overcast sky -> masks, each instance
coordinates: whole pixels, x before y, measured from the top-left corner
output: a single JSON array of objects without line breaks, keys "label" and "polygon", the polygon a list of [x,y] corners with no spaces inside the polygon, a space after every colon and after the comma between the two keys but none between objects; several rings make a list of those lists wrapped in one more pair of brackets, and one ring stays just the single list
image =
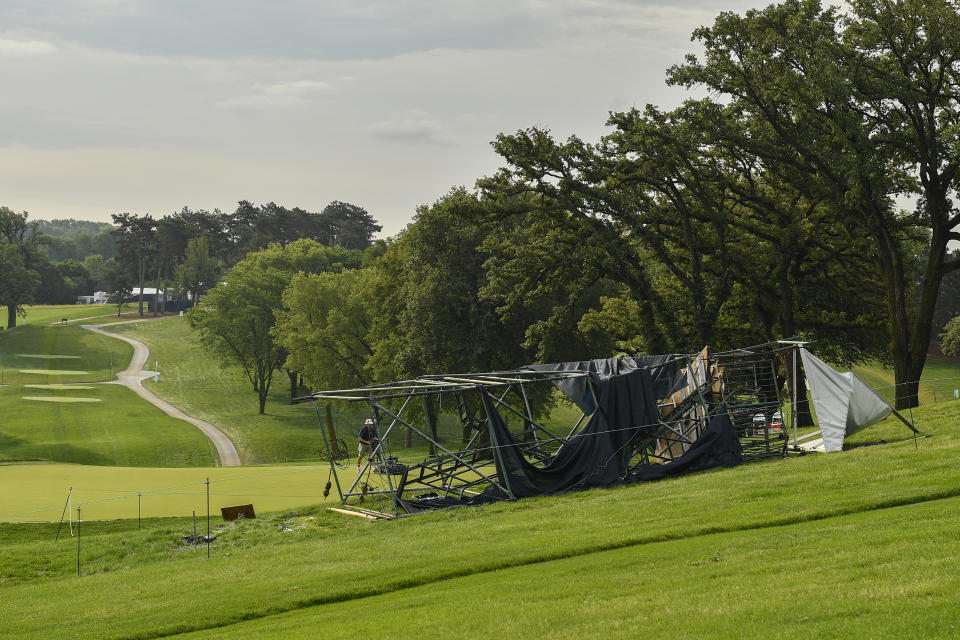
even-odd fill
[{"label": "overcast sky", "polygon": [[501,165],[489,144],[497,134],[535,125],[593,140],[602,135],[607,112],[652,103],[671,108],[686,94],[664,85],[664,70],[694,48],[689,34],[724,10],[740,12],[764,2],[697,0],[673,3],[661,0],[0,0],[0,204],[37,218],[75,218],[110,221],[110,214],[125,211],[161,217],[184,207],[233,211],[239,199],[319,210],[334,199],[364,206],[392,236],[410,221],[418,205],[432,203],[457,184],[469,186]]}]

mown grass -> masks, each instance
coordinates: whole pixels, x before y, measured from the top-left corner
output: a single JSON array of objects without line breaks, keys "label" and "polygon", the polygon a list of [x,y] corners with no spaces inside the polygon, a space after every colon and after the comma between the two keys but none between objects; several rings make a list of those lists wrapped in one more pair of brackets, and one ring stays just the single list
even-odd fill
[{"label": "mown grass", "polygon": [[[132,347],[122,341],[95,334],[77,326],[47,325],[36,324],[0,332],[0,376],[4,385],[0,390],[0,415],[7,416],[0,424],[0,461],[38,460],[100,465],[147,466],[195,466],[213,463],[213,449],[208,440],[192,425],[168,416],[120,385],[81,384],[113,380],[117,371],[126,368],[132,354]],[[63,402],[72,399],[90,402]]]},{"label": "mown grass", "polygon": [[[930,404],[954,401],[954,390],[960,390],[960,360],[937,358],[928,358],[921,376],[921,381],[919,389],[919,399],[921,404]],[[893,369],[874,364],[867,366],[859,366],[854,368],[855,372],[889,402],[893,403],[895,399],[895,381]]]},{"label": "mown grass", "polygon": [[[72,501],[75,506],[82,506],[85,519],[102,520],[137,517],[138,494],[142,494],[140,501],[143,517],[187,516],[193,511],[206,513],[206,479],[210,478],[211,511],[219,515],[221,507],[252,503],[259,513],[323,502],[323,488],[329,477],[329,467],[306,464],[260,467],[197,467],[187,468],[113,467],[72,464],[41,464],[0,464],[0,487],[17,487],[17,491],[4,492],[0,497],[0,522],[28,522],[57,520],[60,516],[68,489],[73,488]],[[352,480],[357,473],[349,467],[340,471],[342,481]],[[334,501],[337,491],[333,487],[328,504]]]},{"label": "mown grass", "polygon": [[960,545],[954,519],[960,500],[956,498],[786,526],[704,536],[600,552],[450,579],[376,596],[315,606],[183,636],[203,639],[346,637],[413,638],[489,637],[511,638],[756,637],[859,637],[866,638],[955,637],[960,633],[960,613],[955,600],[960,581]]},{"label": "mown grass", "polygon": [[[91,304],[89,305],[25,305],[25,317],[18,317],[18,326],[26,325],[59,323],[65,317],[69,323],[82,322],[96,324],[117,321],[117,304]],[[121,313],[126,313],[136,309],[138,305],[130,303],[124,303]],[[5,306],[0,306],[0,318],[6,319],[7,310]]]},{"label": "mown grass", "polygon": [[[217,627],[323,604],[319,611],[372,614],[376,596],[386,597],[380,635],[408,637],[419,620],[465,620],[464,631],[486,629],[481,635],[504,637],[517,633],[567,636],[571,629],[592,637],[637,635],[637,619],[649,616],[650,629],[668,629],[684,638],[719,630],[729,635],[798,635],[804,628],[825,635],[891,630],[892,635],[927,615],[949,631],[959,615],[942,604],[956,588],[956,536],[946,543],[957,501],[932,502],[960,496],[960,468],[954,463],[960,447],[959,405],[942,405],[916,411],[920,428],[933,435],[915,443],[890,420],[869,434],[871,439],[901,440],[884,446],[862,446],[840,454],[814,455],[751,464],[654,483],[454,510],[380,523],[353,522],[287,531],[252,521],[217,525],[213,555],[169,550],[138,556],[135,534],[124,537],[131,545],[106,571],[85,566],[83,578],[20,578],[16,584],[0,588],[0,619],[10,637],[38,637],[66,632],[74,637],[148,637]],[[312,628],[290,633],[353,636],[352,626],[319,615]],[[914,619],[900,614],[920,597],[930,597]],[[281,625],[262,629],[278,637],[294,627]],[[914,507],[898,511],[890,507],[931,502],[930,509]],[[475,574],[486,574],[475,583],[453,581]],[[513,597],[515,601],[501,615],[498,604]],[[419,634],[432,637],[440,632],[424,625]],[[838,520],[831,519],[879,509],[884,511]],[[934,633],[933,621],[917,628]],[[477,599],[463,611],[471,590]],[[578,601],[584,611],[568,611]],[[519,618],[524,609],[536,614]]]},{"label": "mown grass", "polygon": [[[77,326],[65,325],[29,325],[0,332],[0,384],[40,384],[108,381],[114,380],[116,372],[126,368],[133,354],[133,348],[124,342],[93,333]],[[48,371],[51,373],[29,373],[29,371]]]},{"label": "mown grass", "polygon": [[[110,384],[90,384],[79,390],[39,388],[26,388],[17,384],[0,388],[0,415],[8,416],[0,425],[0,461],[37,460],[95,465],[184,467],[214,464],[215,453],[209,440],[191,424],[168,416],[158,408],[146,402],[125,386]],[[67,399],[72,398],[92,399],[97,402],[71,403],[43,401],[31,398]]]}]

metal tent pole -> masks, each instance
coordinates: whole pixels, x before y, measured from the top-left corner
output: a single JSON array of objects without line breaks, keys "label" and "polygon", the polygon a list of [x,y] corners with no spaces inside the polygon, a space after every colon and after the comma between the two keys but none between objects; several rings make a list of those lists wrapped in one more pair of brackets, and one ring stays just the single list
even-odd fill
[{"label": "metal tent pole", "polygon": [[799,348],[795,347],[793,351],[793,376],[791,382],[792,391],[791,414],[791,419],[794,435],[794,447],[797,448],[798,444],[797,405],[797,353]]},{"label": "metal tent pole", "polygon": [[[345,500],[336,469],[336,464],[332,449],[333,443],[329,442],[326,431],[324,429],[323,421],[320,414],[318,402],[314,398],[314,406],[318,421],[321,426],[321,432],[328,455],[332,473],[341,499],[342,504]],[[327,406],[329,409],[329,402]]]}]

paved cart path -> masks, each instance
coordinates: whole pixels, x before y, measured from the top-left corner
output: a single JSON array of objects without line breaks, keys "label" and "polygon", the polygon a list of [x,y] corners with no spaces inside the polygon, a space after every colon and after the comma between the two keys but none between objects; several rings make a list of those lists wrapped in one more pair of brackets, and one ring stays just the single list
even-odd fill
[{"label": "paved cart path", "polygon": [[189,416],[143,387],[142,380],[158,375],[156,371],[143,369],[149,355],[149,348],[141,342],[125,336],[106,331],[101,327],[136,322],[150,321],[148,319],[137,319],[124,322],[110,323],[103,325],[79,325],[93,332],[124,341],[133,346],[134,354],[127,369],[117,373],[117,380],[113,383],[125,385],[143,398],[156,406],[172,417],[180,419],[192,424],[202,431],[215,445],[221,466],[241,466],[239,455],[232,441],[220,430],[208,422]]}]

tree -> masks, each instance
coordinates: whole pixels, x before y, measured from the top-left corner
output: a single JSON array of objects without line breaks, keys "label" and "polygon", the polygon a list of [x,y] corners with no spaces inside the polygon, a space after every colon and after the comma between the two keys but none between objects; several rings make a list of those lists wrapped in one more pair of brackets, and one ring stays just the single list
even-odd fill
[{"label": "tree", "polygon": [[[265,249],[248,255],[247,259],[262,268],[277,268],[286,274],[288,286],[297,273],[338,273],[346,269],[353,269],[359,267],[363,259],[363,253],[358,250],[351,250],[336,246],[327,246],[310,239],[301,239],[284,246],[272,244]],[[290,399],[292,403],[297,393],[300,370],[289,364],[284,364],[284,369],[288,377],[290,388]],[[278,303],[276,310],[281,309]],[[286,363],[289,358],[283,357]]]},{"label": "tree", "polygon": [[150,261],[155,255],[156,243],[155,231],[156,223],[149,214],[141,217],[130,213],[112,214],[113,221],[118,227],[112,232],[117,241],[118,251],[118,261],[135,276],[139,290],[139,315],[143,317],[143,292],[147,268]]},{"label": "tree", "polygon": [[109,223],[95,222],[71,219],[37,220],[37,232],[42,238],[42,247],[48,258],[54,263],[69,259],[81,261],[88,255],[101,254],[108,258],[113,257],[116,252],[115,242],[110,233],[113,227]]},{"label": "tree", "polygon": [[8,328],[15,328],[17,315],[23,315],[23,305],[33,302],[36,291],[40,283],[39,273],[33,268],[38,259],[37,238],[34,225],[27,223],[28,214],[15,212],[6,207],[0,207],[0,305],[6,305],[8,313]]},{"label": "tree", "polygon": [[[285,247],[275,244],[247,256],[224,275],[225,282],[211,289],[205,298],[187,314],[190,324],[200,335],[201,342],[214,353],[226,361],[239,364],[259,397],[259,411],[263,414],[274,370],[280,368],[287,359],[287,353],[274,337],[275,313],[282,307],[282,295],[297,273],[338,272],[346,268],[359,267],[363,252],[321,245],[311,240],[299,240]],[[291,393],[295,387],[296,372],[290,369]]]},{"label": "tree", "polygon": [[135,281],[130,271],[126,267],[115,260],[111,260],[106,263],[106,271],[103,282],[106,291],[108,295],[108,301],[117,305],[117,317],[120,317],[123,304],[130,295],[134,287]]},{"label": "tree", "polygon": [[109,279],[108,277],[109,271],[116,263],[115,259],[104,260],[103,256],[99,254],[93,254],[85,257],[82,262],[83,265],[90,277],[90,290],[86,293],[91,294],[97,291],[107,291]]},{"label": "tree", "polygon": [[24,315],[23,305],[32,302],[34,294],[40,283],[40,277],[37,272],[26,267],[20,252],[15,245],[2,244],[0,248],[0,305],[6,305],[8,314],[7,321],[7,329],[16,328],[16,320],[18,315]]},{"label": "tree", "polygon": [[486,203],[477,195],[457,187],[429,206],[419,207],[413,221],[389,247],[377,266],[378,278],[371,294],[377,301],[377,312],[372,329],[375,353],[371,366],[378,380],[393,377],[409,377],[423,374],[477,371],[514,367],[530,361],[531,351],[517,348],[523,337],[525,314],[517,321],[501,321],[495,301],[478,295],[485,281],[484,263],[491,255],[481,247],[491,230]]},{"label": "tree", "polygon": [[[960,148],[955,143],[955,129],[960,117],[960,104],[955,100],[960,83],[960,16],[953,1],[854,0],[845,15],[814,0],[792,0],[744,15],[721,13],[712,26],[698,29],[693,36],[704,45],[703,59],[692,56],[669,72],[671,83],[703,87],[722,96],[730,108],[744,114],[749,136],[740,138],[764,163],[789,169],[779,176],[801,193],[831,202],[841,222],[873,239],[873,258],[884,283],[899,408],[916,405],[918,384],[929,342],[932,315],[943,276],[960,267],[960,260],[947,256],[947,242],[959,238],[960,215],[952,207],[960,164]],[[915,299],[910,273],[912,243],[925,235],[926,258]],[[917,208],[912,212],[900,212],[894,204],[897,195],[917,195]]]},{"label": "tree", "polygon": [[370,330],[376,313],[371,295],[374,285],[375,272],[371,270],[347,270],[339,273],[297,274],[283,294],[283,309],[277,312],[277,323],[272,333],[288,354],[285,365],[288,370],[302,372],[305,382],[310,386],[326,388],[338,388],[367,385],[373,382],[369,365],[373,350],[370,339]]},{"label": "tree", "polygon": [[939,335],[940,341],[940,348],[944,355],[956,357],[960,355],[960,316],[956,316],[945,324],[943,332]]},{"label": "tree", "polygon": [[187,242],[186,254],[183,260],[176,268],[176,273],[175,277],[179,287],[184,290],[189,291],[194,304],[198,302],[202,293],[217,283],[218,270],[215,262],[209,255],[206,238],[202,235]]},{"label": "tree", "polygon": [[333,201],[324,208],[320,215],[323,222],[328,226],[330,235],[329,239],[324,241],[325,244],[335,244],[350,249],[364,249],[371,245],[373,234],[379,232],[383,229],[366,210],[356,205],[339,201]]},{"label": "tree", "polygon": [[239,364],[258,395],[260,415],[265,413],[265,406],[274,371],[283,363],[286,354],[275,345],[271,332],[274,322],[274,310],[280,306],[282,292],[289,281],[287,274],[277,268],[263,268],[245,259],[233,267],[226,275],[226,282],[212,289],[199,305],[194,306],[187,314],[188,322],[198,333],[202,344],[212,353],[226,362]]},{"label": "tree", "polygon": [[[481,181],[488,193],[533,191],[540,200],[528,209],[488,262],[488,282],[483,291],[504,301],[507,313],[552,291],[566,301],[528,329],[528,340],[537,339],[540,359],[578,335],[596,353],[694,351],[706,344],[723,349],[799,335],[820,341],[835,360],[849,362],[883,353],[887,333],[877,330],[881,300],[875,278],[868,275],[871,244],[848,233],[830,204],[817,194],[804,194],[779,177],[784,168],[769,159],[764,163],[742,145],[731,143],[744,129],[738,113],[707,101],[690,101],[668,113],[651,106],[611,115],[607,124],[614,130],[592,146],[573,136],[561,144],[537,128],[499,136],[494,146],[509,163],[497,178]],[[803,388],[803,380],[790,378],[790,386]],[[579,312],[580,318],[572,328],[568,319]]]},{"label": "tree", "polygon": [[92,280],[89,273],[84,264],[73,260],[65,260],[52,265],[44,256],[40,255],[35,267],[41,278],[39,290],[36,301],[41,303],[58,304],[66,304],[75,303],[79,295],[88,295],[93,293]]}]

